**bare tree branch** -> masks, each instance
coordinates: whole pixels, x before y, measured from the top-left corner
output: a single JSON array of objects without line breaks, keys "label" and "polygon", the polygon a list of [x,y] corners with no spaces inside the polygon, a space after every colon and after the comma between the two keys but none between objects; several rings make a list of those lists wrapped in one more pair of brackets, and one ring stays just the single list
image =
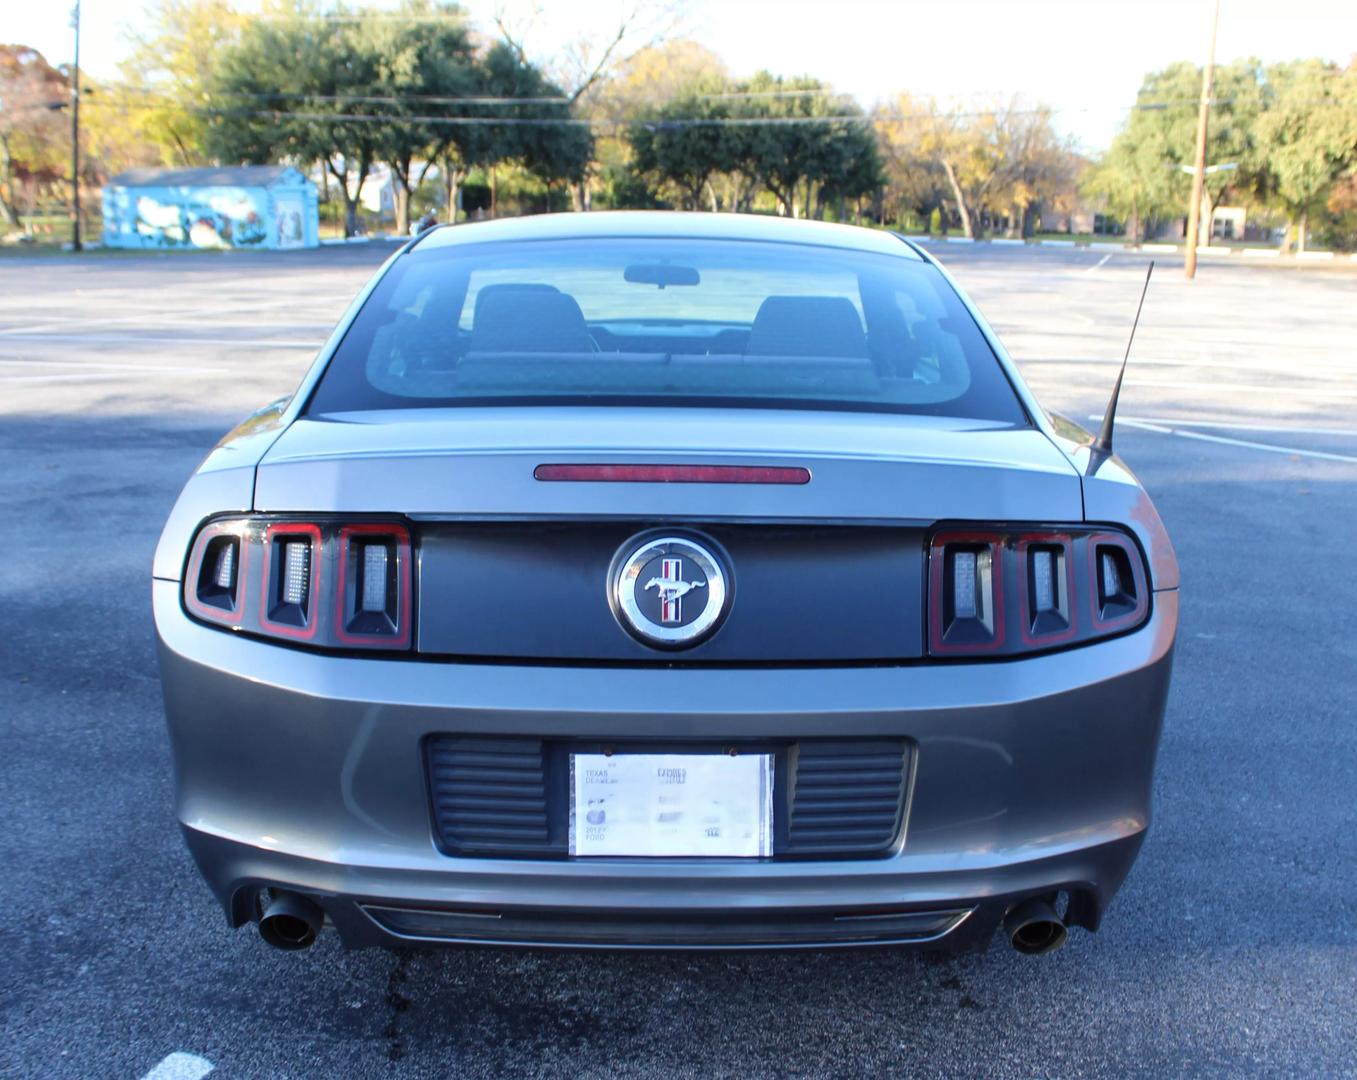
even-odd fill
[{"label": "bare tree branch", "polygon": [[504,3],[498,3],[494,11],[493,20],[504,44],[512,50],[520,63],[528,63],[524,42],[533,22],[541,12],[541,7],[535,7],[522,33],[515,32],[510,24],[510,17]]},{"label": "bare tree branch", "polygon": [[[622,13],[614,29],[602,40],[586,31],[560,48],[556,56],[545,60],[544,66],[563,87],[570,103],[575,104],[641,53],[662,43],[675,33],[685,17],[681,0],[633,0]],[[543,15],[543,8],[535,3],[525,15],[514,18],[506,0],[500,0],[493,17],[498,36],[523,64],[530,62],[528,38],[534,26]]]},{"label": "bare tree branch", "polygon": [[[626,65],[643,52],[664,42],[679,26],[683,17],[682,5],[676,0],[637,0],[619,21],[617,30],[591,68],[588,64],[589,49],[587,41],[581,42],[579,55],[582,62],[569,95],[572,105],[615,70]],[[635,35],[643,29],[647,31],[640,39]],[[627,50],[625,55],[617,55],[622,47]]]}]

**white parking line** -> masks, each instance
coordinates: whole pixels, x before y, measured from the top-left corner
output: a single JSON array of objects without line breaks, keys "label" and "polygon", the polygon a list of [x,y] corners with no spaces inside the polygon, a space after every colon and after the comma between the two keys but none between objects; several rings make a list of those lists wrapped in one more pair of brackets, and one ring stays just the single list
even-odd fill
[{"label": "white parking line", "polygon": [[1335,398],[1357,398],[1357,389],[1314,387],[1303,387],[1234,383],[1144,379],[1127,379],[1124,385],[1131,386],[1206,391],[1218,396],[1236,392],[1263,393],[1284,397],[1317,397],[1327,400]]},{"label": "white parking line", "polygon": [[1085,268],[1082,272],[1087,274],[1097,270],[1103,266],[1112,258],[1112,254],[1107,254],[1100,259],[1095,265]]},{"label": "white parking line", "polygon": [[[1225,421],[1133,416],[1123,417],[1118,420],[1145,425],[1157,425],[1171,427],[1205,428],[1227,430],[1236,430],[1265,433],[1351,437],[1357,437],[1357,428],[1322,428],[1305,426],[1264,424],[1249,422]],[[1089,420],[1101,421],[1101,415],[1090,415]]]},{"label": "white parking line", "polygon": [[90,374],[77,374],[34,376],[20,375],[16,376],[8,375],[0,375],[0,384],[7,385],[15,383],[45,383],[78,381],[87,382],[118,380],[123,379],[123,375],[111,373],[92,373]]},{"label": "white parking line", "polygon": [[44,359],[22,360],[0,359],[0,366],[17,367],[62,367],[103,369],[122,371],[177,372],[196,374],[201,373],[229,373],[231,369],[216,367],[173,365],[156,365],[93,361],[48,360]]},{"label": "white parking line", "polygon": [[316,350],[320,343],[279,340],[236,338],[207,338],[147,335],[55,334],[15,334],[5,336],[4,341],[28,341],[41,342],[117,344],[126,345],[157,344],[191,345],[285,349],[299,349]]},{"label": "white parking line", "polygon": [[1134,421],[1126,418],[1117,417],[1119,424],[1143,430],[1211,443],[1254,449],[1273,453],[1357,464],[1357,456],[1340,454],[1290,447],[1213,435],[1166,426]]},{"label": "white parking line", "polygon": [[214,306],[194,306],[190,304],[179,310],[171,312],[160,311],[150,316],[144,311],[132,315],[116,316],[51,316],[29,325],[0,328],[0,337],[68,331],[77,326],[88,326],[171,321],[184,321],[201,322],[217,316],[233,316],[275,310],[296,311],[300,305],[296,300]]},{"label": "white parking line", "polygon": [[212,1062],[200,1056],[184,1052],[174,1052],[166,1057],[142,1077],[142,1080],[199,1080],[213,1071],[215,1067]]},{"label": "white parking line", "polygon": [[[1222,361],[1191,357],[1177,358],[1132,356],[1131,367],[1173,367],[1215,369],[1239,372],[1258,372],[1276,374],[1281,370],[1275,362]],[[1335,358],[1335,363],[1313,362],[1304,369],[1294,369],[1285,371],[1286,377],[1318,380],[1335,380],[1346,383],[1353,383],[1352,369],[1343,358]],[[1061,357],[1049,356],[1017,357],[1019,365],[1065,364],[1110,367],[1120,365],[1120,358],[1109,355],[1101,357]],[[1077,318],[1076,313],[1070,313],[1070,317]],[[1010,332],[1006,337],[1017,337]]]}]

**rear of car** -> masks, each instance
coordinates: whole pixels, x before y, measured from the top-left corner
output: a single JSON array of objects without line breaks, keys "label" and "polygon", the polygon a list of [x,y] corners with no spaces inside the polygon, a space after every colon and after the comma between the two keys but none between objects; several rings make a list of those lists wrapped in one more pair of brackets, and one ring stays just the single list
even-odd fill
[{"label": "rear of car", "polygon": [[1042,414],[987,328],[938,266],[897,238],[862,230],[700,215],[578,215],[434,231],[395,257],[353,307],[294,399],[249,421],[205,462],[177,504],[157,553],[153,594],[181,820],[191,851],[234,925],[258,920],[274,944],[305,945],[325,920],[351,945],[422,941],[630,947],[759,947],[888,943],[960,948],[986,942],[1004,917],[1036,947],[1055,942],[1066,922],[1094,929],[1142,843],[1176,625],[1176,564],[1151,503],[1118,461],[1096,459]]}]

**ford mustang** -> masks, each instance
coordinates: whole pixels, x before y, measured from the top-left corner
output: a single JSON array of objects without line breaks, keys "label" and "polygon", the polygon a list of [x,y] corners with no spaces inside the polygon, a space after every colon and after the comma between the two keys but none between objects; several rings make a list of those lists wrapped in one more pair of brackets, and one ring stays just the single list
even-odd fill
[{"label": "ford mustang", "polygon": [[182,833],[232,927],[254,922],[271,945],[303,949],[328,927],[347,945],[439,943],[628,948],[760,948],[886,944],[948,950],[984,947],[999,929],[1025,953],[1059,947],[1070,925],[1095,931],[1145,837],[1178,614],[1176,557],[1152,503],[1129,469],[1092,435],[1041,408],[992,331],[942,267],[904,237],[852,227],[725,214],[589,213],[434,229],[404,245],[355,300],[293,396],[253,415],[213,450],[178,497],[153,559],[153,602]]}]

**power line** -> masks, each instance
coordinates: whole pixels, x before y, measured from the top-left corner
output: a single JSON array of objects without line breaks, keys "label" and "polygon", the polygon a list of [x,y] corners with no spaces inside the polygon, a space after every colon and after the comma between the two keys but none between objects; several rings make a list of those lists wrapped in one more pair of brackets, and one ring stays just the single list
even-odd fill
[{"label": "power line", "polygon": [[[441,125],[549,127],[562,126],[614,131],[640,127],[661,131],[695,127],[727,127],[852,124],[878,125],[916,119],[944,120],[1047,115],[1109,111],[1089,108],[1045,108],[940,112],[840,113],[817,116],[687,117],[644,116],[631,119],[565,116],[470,116],[385,112],[361,113],[232,108],[190,104],[185,110],[204,116],[248,119],[299,120],[330,124],[349,123],[398,122]],[[177,100],[167,95],[163,102],[121,102],[107,98],[93,98],[85,102],[87,108],[154,110]],[[1199,101],[1170,101],[1116,107],[1115,111],[1155,111],[1174,106],[1197,106]],[[364,102],[398,104],[408,100],[428,104],[417,98],[351,96]],[[347,96],[298,95],[297,101],[339,101]],[[542,103],[542,99],[502,99],[501,104],[525,105]],[[1299,105],[1321,106],[1345,104],[1331,98]],[[473,104],[466,99],[446,99],[448,104]],[[1235,98],[1212,101],[1213,106],[1232,103]],[[60,103],[52,106],[31,106],[32,110],[61,107]],[[551,105],[561,104],[555,99],[549,99]]]},{"label": "power line", "polygon": [[[355,103],[396,104],[407,102],[485,106],[569,105],[572,99],[563,95],[524,97],[479,95],[393,94],[382,95],[313,93],[304,91],[260,91],[225,90],[212,92],[212,96],[222,98],[245,98],[253,100],[351,102]],[[895,112],[888,114],[899,118],[938,115],[967,117],[997,115],[1030,115],[1044,113],[1076,113],[1122,111],[1153,111],[1176,107],[1198,107],[1200,98],[1157,99],[1121,106],[1034,106],[1022,109],[984,109]],[[851,94],[820,89],[810,90],[736,91],[665,97],[637,95],[624,98],[628,103],[663,106],[679,101],[757,100],[768,98],[815,97],[838,100],[852,99]],[[174,97],[166,92],[150,87],[119,86],[118,91],[149,96]],[[1212,98],[1212,107],[1256,101],[1263,105],[1258,99],[1248,97]],[[1336,97],[1289,103],[1304,106],[1346,104]]]},{"label": "power line", "polygon": [[[400,104],[408,101],[426,104],[495,105],[570,105],[570,99],[563,96],[517,97],[461,95],[426,95],[422,94],[394,95],[335,94],[275,91],[230,91],[212,91],[209,97],[286,101],[290,100],[387,104]],[[134,93],[151,96],[174,97],[161,91],[142,87],[126,87],[121,89]]]},{"label": "power line", "polygon": [[[502,105],[540,104],[549,105],[569,105],[573,99],[565,95],[520,97],[473,95],[436,95],[426,94],[380,95],[310,93],[302,91],[231,91],[214,92],[223,97],[245,97],[264,100],[303,100],[348,101],[364,103],[397,103],[405,101],[416,101],[435,104]],[[628,102],[665,105],[675,100],[753,100],[767,98],[819,97],[841,100],[853,98],[851,94],[820,89],[801,90],[737,91],[688,95],[664,98],[640,96],[627,96]],[[164,94],[150,87],[121,87],[128,92],[149,95]]]}]

